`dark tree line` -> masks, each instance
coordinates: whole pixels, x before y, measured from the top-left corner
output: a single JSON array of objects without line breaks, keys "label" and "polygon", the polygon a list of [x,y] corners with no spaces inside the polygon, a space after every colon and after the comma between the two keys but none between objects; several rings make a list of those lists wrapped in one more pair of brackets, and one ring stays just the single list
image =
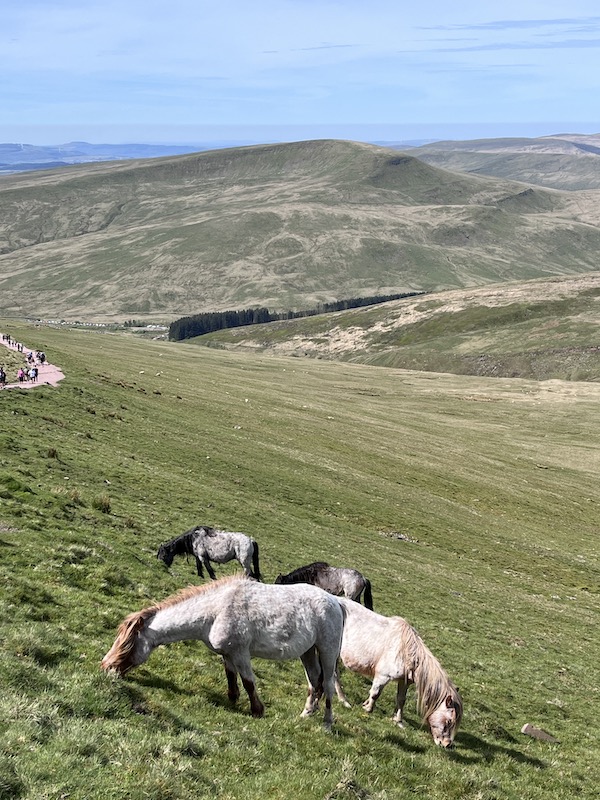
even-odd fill
[{"label": "dark tree line", "polygon": [[421,292],[408,292],[404,293],[353,298],[327,303],[323,303],[312,309],[298,311],[272,312],[263,307],[235,311],[213,312],[206,312],[181,318],[171,323],[169,330],[169,339],[179,341],[223,329],[282,320],[300,318],[376,304],[398,299],[425,294]]}]

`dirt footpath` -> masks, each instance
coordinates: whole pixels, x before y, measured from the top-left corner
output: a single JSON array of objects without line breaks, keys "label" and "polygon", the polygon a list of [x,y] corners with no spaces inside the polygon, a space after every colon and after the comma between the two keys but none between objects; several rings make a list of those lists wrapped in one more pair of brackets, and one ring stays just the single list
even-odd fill
[{"label": "dirt footpath", "polygon": [[[56,366],[47,362],[41,364],[37,360],[38,374],[37,381],[25,380],[22,382],[7,382],[2,388],[7,389],[12,388],[29,389],[46,385],[55,386],[65,377],[63,372]],[[18,343],[11,339],[10,343],[3,339],[0,339],[0,343],[14,352],[19,352]],[[29,368],[26,359],[26,354],[30,352],[36,353],[32,349],[22,344],[23,369]]]}]

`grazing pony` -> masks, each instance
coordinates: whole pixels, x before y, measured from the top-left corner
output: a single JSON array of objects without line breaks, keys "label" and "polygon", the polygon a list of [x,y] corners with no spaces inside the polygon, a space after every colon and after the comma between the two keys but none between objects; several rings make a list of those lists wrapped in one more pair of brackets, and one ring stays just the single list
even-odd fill
[{"label": "grazing pony", "polygon": [[[397,681],[396,709],[393,721],[403,728],[402,716],[408,685],[415,684],[418,710],[429,727],[435,743],[447,748],[452,746],[456,730],[462,717],[462,700],[458,690],[416,631],[402,617],[386,617],[368,610],[359,605],[341,598],[337,601],[347,610],[341,653],[342,662],[349,669],[373,680],[368,699],[363,704],[364,710],[370,713],[383,689],[391,681]],[[336,692],[344,705],[349,706],[336,674]]]},{"label": "grazing pony", "polygon": [[210,562],[223,563],[236,559],[241,565],[246,575],[260,581],[259,556],[259,549],[256,541],[244,533],[224,531],[205,526],[196,526],[188,531],[160,545],[156,557],[161,560],[169,567],[172,563],[176,555],[195,555],[197,574],[204,578],[203,567],[206,567],[211,579],[216,580],[216,575]]},{"label": "grazing pony", "polygon": [[332,567],[327,562],[315,562],[299,568],[286,575],[279,574],[275,580],[275,584],[285,584],[306,583],[318,586],[332,594],[338,596],[342,595],[359,603],[361,595],[364,590],[364,603],[367,608],[373,610],[373,605],[371,587],[371,583],[366,577],[356,570],[349,568]]},{"label": "grazing pony", "polygon": [[326,698],[324,726],[329,731],[333,720],[331,702],[335,686],[335,670],[340,651],[345,612],[336,598],[313,586],[277,586],[259,583],[244,576],[232,576],[215,582],[187,588],[157,604],[128,615],[120,625],[114,643],[101,662],[102,670],[115,672],[121,676],[146,661],[156,646],[182,640],[201,640],[212,650],[223,657],[228,686],[228,698],[234,703],[239,697],[238,672],[249,698],[252,715],[256,717],[264,716],[264,707],[256,691],[256,682],[251,663],[251,657],[279,660],[298,658],[302,660],[309,686],[308,696],[302,716],[308,716],[316,710],[320,695],[324,693]]}]

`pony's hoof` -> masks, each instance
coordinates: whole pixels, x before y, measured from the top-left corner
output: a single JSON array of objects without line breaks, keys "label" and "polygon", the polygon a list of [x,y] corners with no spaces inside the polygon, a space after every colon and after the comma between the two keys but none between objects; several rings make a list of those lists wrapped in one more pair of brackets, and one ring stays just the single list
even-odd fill
[{"label": "pony's hoof", "polygon": [[352,708],[352,705],[346,700],[342,701],[341,701],[343,706],[348,709]]},{"label": "pony's hoof", "polygon": [[392,722],[396,724],[398,727],[403,729],[404,727],[404,723],[394,718],[392,718]]}]

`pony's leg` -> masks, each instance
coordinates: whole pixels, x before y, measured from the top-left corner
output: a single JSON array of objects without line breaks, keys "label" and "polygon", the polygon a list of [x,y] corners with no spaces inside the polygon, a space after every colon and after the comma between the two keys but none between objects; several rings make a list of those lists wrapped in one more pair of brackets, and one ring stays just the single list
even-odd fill
[{"label": "pony's leg", "polygon": [[256,688],[256,679],[252,669],[249,655],[242,654],[234,661],[230,659],[230,663],[234,670],[239,673],[244,687],[249,697],[251,712],[253,717],[264,717],[264,706],[258,695]]},{"label": "pony's leg", "polygon": [[231,702],[235,704],[239,698],[240,694],[237,679],[237,671],[229,661],[224,658],[224,665],[228,686],[228,697]]},{"label": "pony's leg", "polygon": [[336,657],[332,658],[329,653],[317,652],[315,646],[301,656],[308,682],[308,694],[306,704],[301,716],[305,717],[311,715],[317,710],[320,697],[325,694],[325,708],[323,724],[325,732],[330,732],[333,722],[332,699],[335,688],[335,673]]},{"label": "pony's leg", "polygon": [[249,552],[245,557],[239,556],[237,560],[238,560],[244,571],[245,577],[254,577],[251,567],[251,555]]},{"label": "pony's leg", "polygon": [[335,684],[335,691],[340,702],[347,708],[351,708],[351,705],[348,700],[345,694],[342,686],[339,679],[339,672],[338,668],[336,668],[334,680]]},{"label": "pony's leg", "polygon": [[408,682],[404,679],[400,679],[397,684],[396,705],[396,710],[392,720],[400,727],[404,727],[403,722],[403,712],[408,686]]},{"label": "pony's leg", "polygon": [[202,562],[200,558],[196,555],[195,557],[197,573],[198,576],[203,578],[204,577],[203,572]]},{"label": "pony's leg", "polygon": [[212,566],[210,561],[207,556],[204,560],[204,565],[206,568],[210,577],[212,580],[216,580],[216,575],[212,567]]},{"label": "pony's leg", "polygon": [[321,668],[317,654],[316,648],[314,646],[300,657],[304,667],[308,685],[308,693],[306,703],[301,715],[303,718],[311,715],[317,710],[319,699],[322,693],[321,672]]},{"label": "pony's leg", "polygon": [[384,688],[390,680],[389,676],[376,674],[371,687],[368,699],[363,704],[363,709],[368,713],[372,712],[376,702]]},{"label": "pony's leg", "polygon": [[333,721],[332,700],[335,689],[337,660],[339,652],[339,641],[338,648],[333,648],[330,644],[327,648],[323,647],[319,650],[320,672],[320,690],[325,696],[324,730],[330,731]]}]

